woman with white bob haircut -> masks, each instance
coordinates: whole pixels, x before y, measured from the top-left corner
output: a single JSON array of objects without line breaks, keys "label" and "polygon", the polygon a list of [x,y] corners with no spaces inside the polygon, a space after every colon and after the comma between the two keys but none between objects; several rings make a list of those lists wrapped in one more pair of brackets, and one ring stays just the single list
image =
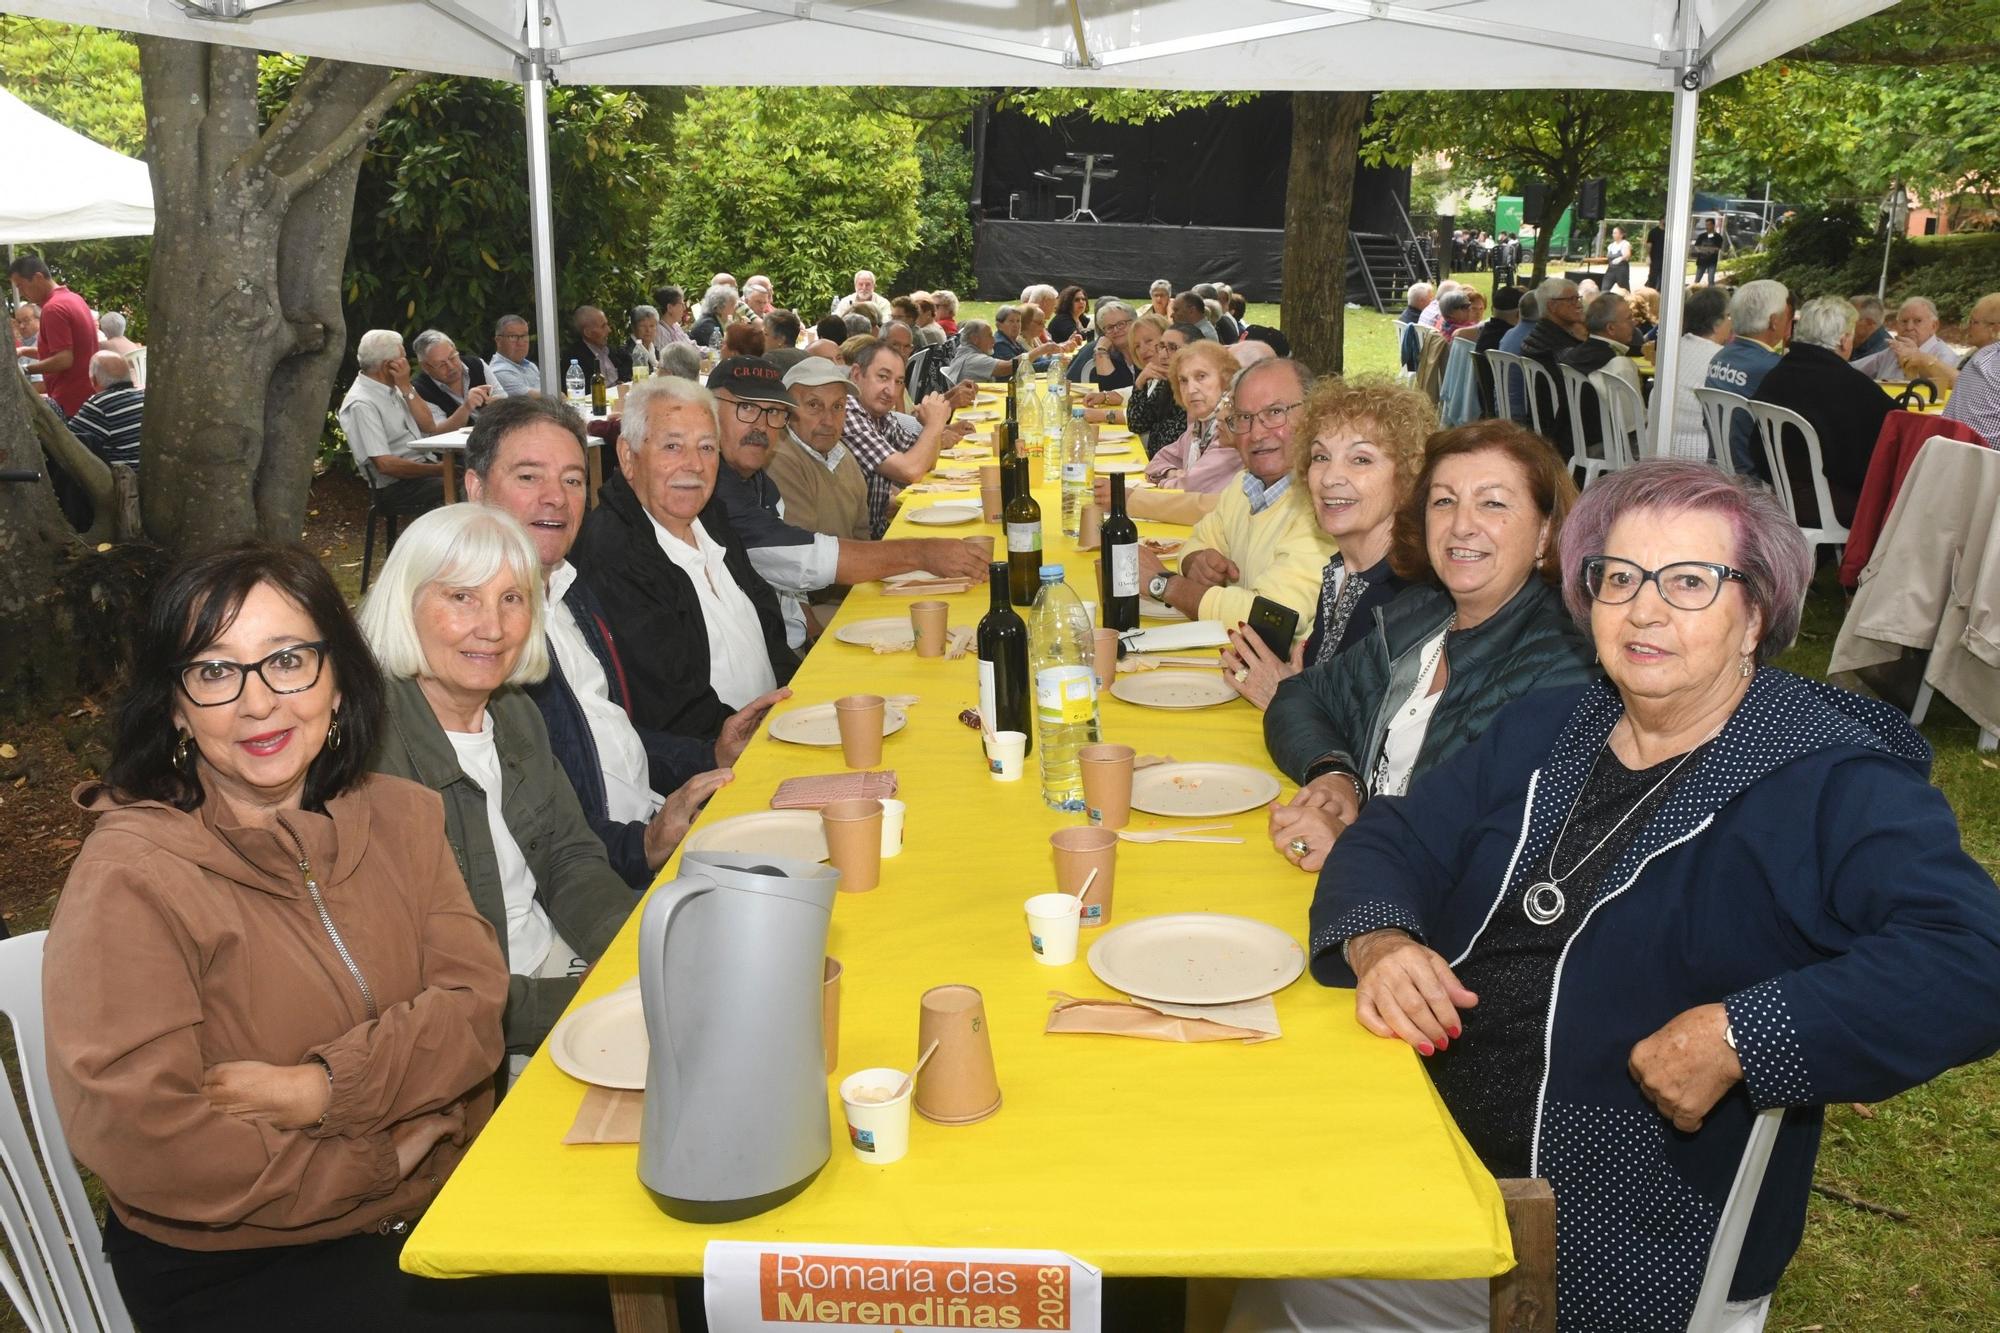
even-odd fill
[{"label": "woman with white bob haircut", "polygon": [[444,799],[447,837],[476,907],[496,931],[511,974],[503,1033],[515,1074],[574,996],[580,975],[597,959],[635,904],[591,830],[572,787],[553,753],[539,709],[520,687],[540,680],[548,673],[541,566],[531,537],[512,515],[484,505],[458,504],[424,514],[402,534],[360,612],[361,627],[388,680],[388,716],[372,767],[434,788]]}]

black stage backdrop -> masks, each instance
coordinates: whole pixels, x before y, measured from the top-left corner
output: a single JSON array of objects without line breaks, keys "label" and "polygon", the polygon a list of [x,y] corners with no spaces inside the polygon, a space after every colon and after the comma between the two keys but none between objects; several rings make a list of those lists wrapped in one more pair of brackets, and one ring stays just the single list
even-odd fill
[{"label": "black stage backdrop", "polygon": [[[1265,95],[1236,107],[1213,105],[1142,125],[1105,125],[1080,114],[1043,125],[1024,115],[1003,112],[988,119],[977,180],[975,269],[979,292],[986,299],[1009,299],[1033,282],[1082,283],[1087,290],[1143,296],[1152,280],[1164,276],[1180,290],[1202,281],[1225,281],[1251,301],[1280,299],[1285,193],[1291,146],[1291,103],[1288,95]],[[1399,203],[1407,204],[1409,169],[1360,167],[1350,222],[1355,231],[1405,234]],[[1034,174],[1079,165],[1070,153],[1106,153],[1117,176],[1095,178],[1090,205],[1100,222],[1057,222],[1081,193],[1081,177],[1066,174],[1053,186]]]}]

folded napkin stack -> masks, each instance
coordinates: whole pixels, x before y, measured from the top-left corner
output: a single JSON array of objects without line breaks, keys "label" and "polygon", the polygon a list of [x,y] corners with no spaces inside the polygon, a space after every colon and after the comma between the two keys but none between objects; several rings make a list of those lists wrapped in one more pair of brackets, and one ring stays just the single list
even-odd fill
[{"label": "folded napkin stack", "polygon": [[897,777],[893,769],[790,778],[781,783],[769,801],[772,809],[819,809],[835,801],[850,799],[883,799],[895,796],[898,789]]}]

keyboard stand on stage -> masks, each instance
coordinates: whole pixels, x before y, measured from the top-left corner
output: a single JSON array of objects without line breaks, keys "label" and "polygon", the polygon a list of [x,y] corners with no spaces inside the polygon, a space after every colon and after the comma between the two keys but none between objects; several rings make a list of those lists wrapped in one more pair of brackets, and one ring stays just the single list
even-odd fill
[{"label": "keyboard stand on stage", "polygon": [[1067,176],[1082,176],[1080,198],[1072,212],[1058,221],[1075,222],[1087,219],[1094,222],[1101,221],[1090,207],[1093,181],[1097,178],[1113,179],[1118,173],[1116,168],[1099,168],[1097,164],[1112,159],[1113,154],[1070,152],[1065,156],[1081,162],[1081,166],[1069,165],[1055,167],[1056,174]]}]

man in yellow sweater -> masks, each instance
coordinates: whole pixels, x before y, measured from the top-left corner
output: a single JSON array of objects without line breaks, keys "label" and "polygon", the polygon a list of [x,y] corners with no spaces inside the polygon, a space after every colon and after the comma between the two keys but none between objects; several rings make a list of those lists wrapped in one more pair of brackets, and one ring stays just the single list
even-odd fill
[{"label": "man in yellow sweater", "polygon": [[1234,380],[1229,418],[1224,424],[1244,459],[1244,471],[1218,495],[1215,508],[1200,519],[1182,550],[1179,573],[1171,573],[1143,545],[1140,550],[1141,580],[1147,594],[1195,619],[1218,620],[1230,627],[1247,620],[1255,597],[1267,598],[1300,612],[1299,636],[1308,635],[1317,608],[1322,570],[1336,548],[1295,486],[1292,476],[1293,424],[1311,386],[1311,374],[1303,365],[1288,359],[1264,359],[1242,370]]}]

